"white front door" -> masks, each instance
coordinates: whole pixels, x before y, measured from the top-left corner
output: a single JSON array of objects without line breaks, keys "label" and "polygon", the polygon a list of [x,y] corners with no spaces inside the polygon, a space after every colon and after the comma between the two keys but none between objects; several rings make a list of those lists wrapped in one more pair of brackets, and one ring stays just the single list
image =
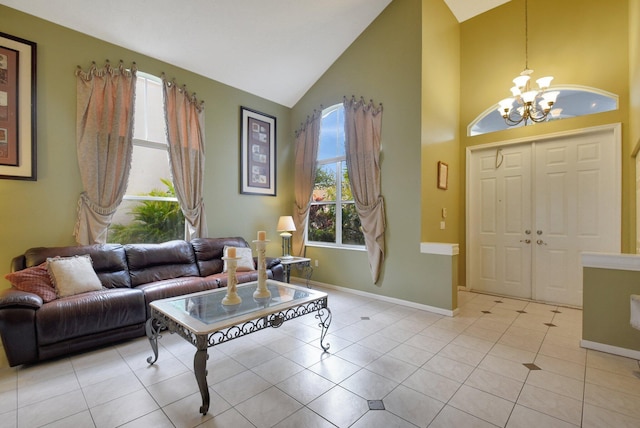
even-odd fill
[{"label": "white front door", "polygon": [[531,298],[531,222],[531,144],[525,144],[481,151],[473,154],[471,168],[473,179],[470,183],[470,231],[469,254],[471,262],[472,289],[524,298]]},{"label": "white front door", "polygon": [[582,251],[620,252],[620,211],[619,136],[614,128],[541,141],[472,151],[469,159],[468,204],[468,271],[467,286],[472,289],[504,295],[578,306],[582,306],[582,269],[579,255]]},{"label": "white front door", "polygon": [[604,131],[586,135],[572,136],[535,145],[536,158],[535,207],[535,286],[534,299],[582,306],[582,271],[580,256],[582,251],[620,252],[620,210],[615,208],[618,200],[615,196],[616,182],[615,160],[616,152],[611,132]]}]

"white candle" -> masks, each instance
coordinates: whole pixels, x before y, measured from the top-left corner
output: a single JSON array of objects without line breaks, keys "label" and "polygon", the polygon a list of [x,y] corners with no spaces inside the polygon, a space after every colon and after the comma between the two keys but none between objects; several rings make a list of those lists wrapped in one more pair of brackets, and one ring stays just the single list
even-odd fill
[{"label": "white candle", "polygon": [[227,251],[227,257],[232,258],[236,258],[236,248],[234,247],[229,247]]},{"label": "white candle", "polygon": [[258,231],[258,239],[259,241],[263,241],[266,240],[266,232],[264,231]]}]

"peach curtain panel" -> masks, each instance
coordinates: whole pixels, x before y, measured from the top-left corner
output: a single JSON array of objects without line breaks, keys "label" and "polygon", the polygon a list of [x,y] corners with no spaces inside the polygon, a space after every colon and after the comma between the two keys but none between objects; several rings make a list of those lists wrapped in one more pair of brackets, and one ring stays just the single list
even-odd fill
[{"label": "peach curtain panel", "polygon": [[77,94],[77,154],[83,189],[78,202],[77,218],[74,233],[77,243],[83,245],[106,242],[108,226],[126,191],[131,163],[134,103],[136,80],[136,68],[135,63],[128,71],[121,61],[118,67],[112,67],[108,61],[103,68],[98,69],[94,62],[88,71],[83,71],[80,67],[76,70]]},{"label": "peach curtain panel", "polygon": [[169,145],[169,156],[174,186],[179,203],[187,224],[187,240],[199,237],[207,237],[208,233],[202,194],[203,189],[205,162],[204,137],[204,102],[199,102],[194,94],[190,95],[187,91],[185,86],[180,87],[173,81],[168,81],[163,74],[162,78],[163,84],[165,116],[167,128],[167,137]]},{"label": "peach curtain panel", "polygon": [[296,131],[295,150],[295,179],[294,183],[295,203],[293,218],[297,230],[293,232],[292,241],[292,253],[301,257],[304,253],[304,234],[313,190],[317,167],[317,156],[319,144],[322,111],[314,111],[312,116],[307,118],[306,122],[301,125],[300,129]]},{"label": "peach curtain panel", "polygon": [[371,100],[367,105],[363,99],[357,100],[353,97],[350,99],[344,98],[345,120],[345,138],[346,162],[356,209],[362,226],[373,282],[377,284],[384,259],[385,249],[385,218],[384,201],[381,191],[380,157],[381,139],[382,105],[375,106]]}]

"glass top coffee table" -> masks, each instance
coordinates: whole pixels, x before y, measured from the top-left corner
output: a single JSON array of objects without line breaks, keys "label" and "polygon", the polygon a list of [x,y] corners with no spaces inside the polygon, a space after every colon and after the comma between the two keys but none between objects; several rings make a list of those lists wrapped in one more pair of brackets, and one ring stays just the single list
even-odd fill
[{"label": "glass top coffee table", "polygon": [[257,281],[237,285],[237,292],[243,301],[239,305],[228,306],[221,303],[226,294],[226,288],[222,288],[154,301],[150,303],[151,314],[146,324],[146,330],[154,355],[147,359],[148,364],[154,364],[158,358],[158,350],[157,341],[163,329],[178,334],[196,347],[194,359],[194,371],[202,398],[201,414],[208,413],[210,399],[206,376],[207,348],[270,327],[279,328],[284,322],[317,311],[315,317],[319,320],[320,334],[320,344],[325,353],[329,348],[329,344],[325,342],[325,337],[331,321],[331,312],[328,307],[326,293],[273,280],[266,280],[267,287],[271,294],[270,299],[254,299],[253,294],[257,286]]}]

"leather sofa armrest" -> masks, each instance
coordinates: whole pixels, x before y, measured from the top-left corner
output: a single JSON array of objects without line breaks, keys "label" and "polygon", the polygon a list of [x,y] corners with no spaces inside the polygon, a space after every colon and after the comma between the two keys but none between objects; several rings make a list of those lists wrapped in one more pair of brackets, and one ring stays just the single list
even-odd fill
[{"label": "leather sofa armrest", "polygon": [[33,293],[22,291],[12,288],[0,291],[0,308],[15,307],[22,307],[38,309],[43,305],[43,301],[41,297]]},{"label": "leather sofa armrest", "polygon": [[278,258],[266,257],[266,268],[269,269],[273,268],[273,267],[281,264],[281,260]]}]

